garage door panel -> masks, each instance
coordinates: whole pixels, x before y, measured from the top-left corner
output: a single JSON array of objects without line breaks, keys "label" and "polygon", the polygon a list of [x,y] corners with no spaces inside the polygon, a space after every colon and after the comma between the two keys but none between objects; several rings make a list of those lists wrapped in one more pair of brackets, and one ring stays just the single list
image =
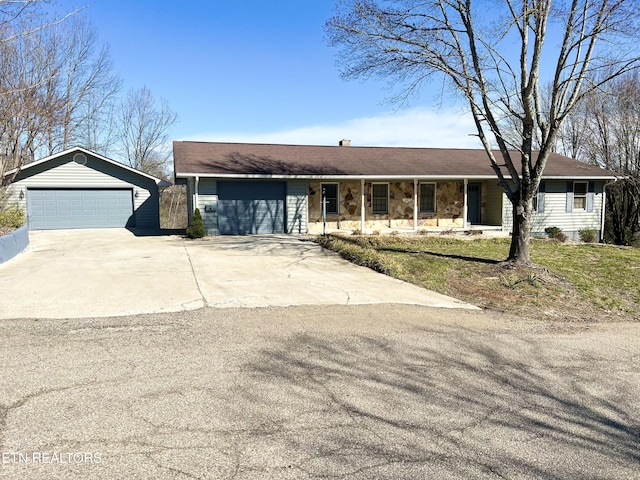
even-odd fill
[{"label": "garage door panel", "polygon": [[62,189],[28,189],[28,212],[30,228],[35,230],[42,229],[108,228],[113,227],[125,227],[131,225],[133,221],[133,204],[132,189],[107,190],[81,189],[66,190]]},{"label": "garage door panel", "polygon": [[281,182],[218,182],[218,229],[220,234],[240,235],[251,234],[284,233],[284,226],[285,184]]}]

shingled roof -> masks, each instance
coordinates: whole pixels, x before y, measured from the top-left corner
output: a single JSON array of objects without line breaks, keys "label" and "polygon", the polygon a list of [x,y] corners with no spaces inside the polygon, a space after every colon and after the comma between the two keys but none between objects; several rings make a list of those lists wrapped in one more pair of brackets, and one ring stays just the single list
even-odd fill
[{"label": "shingled roof", "polygon": [[[460,149],[384,147],[327,146],[203,142],[186,141],[173,141],[175,178],[199,176],[208,177],[323,177],[452,178],[493,178],[495,174],[484,150]],[[576,178],[607,179],[615,176],[609,171],[556,154],[551,154],[544,174],[544,178]],[[500,153],[496,151],[496,158],[501,159]]]}]

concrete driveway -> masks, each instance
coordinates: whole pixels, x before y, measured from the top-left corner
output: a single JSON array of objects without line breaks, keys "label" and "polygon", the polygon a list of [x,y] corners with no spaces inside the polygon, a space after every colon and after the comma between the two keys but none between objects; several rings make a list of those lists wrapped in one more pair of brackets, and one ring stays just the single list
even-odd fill
[{"label": "concrete driveway", "polygon": [[112,316],[192,310],[205,306],[218,307],[255,307],[334,304],[341,305],[392,303],[452,308],[475,308],[469,304],[399,281],[352,264],[303,237],[283,236],[221,237],[192,241],[176,236],[137,236],[125,229],[102,229],[94,230],[31,231],[31,244],[23,254],[0,266],[0,318],[74,318]]}]

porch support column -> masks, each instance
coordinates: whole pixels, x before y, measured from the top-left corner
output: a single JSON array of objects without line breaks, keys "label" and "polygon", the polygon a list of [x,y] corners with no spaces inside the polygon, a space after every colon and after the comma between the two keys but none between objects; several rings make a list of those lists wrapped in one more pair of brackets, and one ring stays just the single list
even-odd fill
[{"label": "porch support column", "polygon": [[194,201],[195,201],[193,210],[195,213],[195,209],[198,208],[199,196],[199,176],[196,176],[195,179],[195,197]]},{"label": "porch support column", "polygon": [[468,227],[468,220],[467,222],[468,214],[468,179],[464,178],[464,198],[463,219],[463,225],[465,229]]},{"label": "porch support column", "polygon": [[360,229],[361,233],[364,233],[365,227],[365,182],[364,178],[362,179],[361,180],[361,227]]},{"label": "porch support column", "polygon": [[414,182],[413,211],[413,231],[416,232],[418,231],[418,179],[414,179],[413,184]]}]

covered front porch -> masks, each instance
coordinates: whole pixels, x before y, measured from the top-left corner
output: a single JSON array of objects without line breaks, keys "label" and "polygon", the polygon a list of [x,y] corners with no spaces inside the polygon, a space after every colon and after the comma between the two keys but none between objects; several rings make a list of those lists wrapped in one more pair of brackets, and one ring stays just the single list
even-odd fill
[{"label": "covered front porch", "polygon": [[375,233],[469,232],[503,232],[503,192],[494,179],[468,178],[415,178],[411,179],[362,178],[358,179],[330,179],[308,182],[308,232],[314,234],[328,233],[338,231],[350,232]]}]

